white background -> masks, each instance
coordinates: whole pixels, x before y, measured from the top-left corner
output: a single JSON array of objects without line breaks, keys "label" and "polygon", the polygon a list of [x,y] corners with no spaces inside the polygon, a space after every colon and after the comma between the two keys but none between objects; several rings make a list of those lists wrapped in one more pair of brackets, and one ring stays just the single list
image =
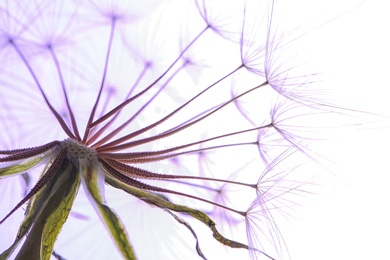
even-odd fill
[{"label": "white background", "polygon": [[[324,183],[316,195],[308,195],[307,201],[294,213],[293,217],[279,224],[292,259],[298,260],[353,259],[390,259],[389,240],[390,231],[389,180],[390,169],[389,158],[390,139],[388,135],[390,127],[390,105],[389,96],[390,88],[388,78],[390,66],[390,35],[389,31],[390,17],[387,1],[355,1],[349,0],[341,1],[301,1],[287,1],[282,19],[288,25],[290,21],[294,21],[292,27],[296,29],[302,49],[298,60],[309,61],[314,71],[321,73],[321,79],[325,87],[332,91],[333,103],[351,109],[349,114],[356,117],[356,122],[365,122],[365,125],[352,125],[346,128],[335,129],[329,141],[322,143],[319,151],[328,160],[326,166],[331,170],[323,174]],[[202,246],[210,259],[220,259],[219,253],[213,254],[213,249],[205,249],[219,245],[203,242]],[[99,247],[98,243],[88,243],[76,246],[83,251],[92,251],[94,246]],[[156,216],[155,222],[162,221],[161,233],[171,228]],[[231,259],[237,259],[237,254],[231,253]],[[349,117],[347,124],[355,121]],[[245,251],[241,259],[248,257]],[[206,236],[211,236],[208,229]],[[188,243],[192,248],[192,241]],[[171,244],[174,250],[176,245]],[[282,28],[288,30],[292,28]]]},{"label": "white background", "polygon": [[[389,151],[390,139],[388,135],[390,123],[388,119],[383,118],[364,126],[365,130],[353,131],[349,134],[333,142],[329,148],[333,153],[328,155],[339,165],[335,171],[335,182],[330,184],[327,195],[316,197],[311,205],[307,205],[300,212],[300,218],[292,224],[291,233],[300,235],[288,242],[292,259],[390,259],[389,240],[390,226]],[[366,1],[325,26],[319,34],[312,39],[322,51],[319,58],[327,71],[332,71],[327,81],[352,108],[390,116],[389,85],[390,36],[388,28],[390,21],[388,1]],[[333,6],[336,14],[345,7],[351,9],[359,1],[343,1],[343,8],[336,0]]]}]

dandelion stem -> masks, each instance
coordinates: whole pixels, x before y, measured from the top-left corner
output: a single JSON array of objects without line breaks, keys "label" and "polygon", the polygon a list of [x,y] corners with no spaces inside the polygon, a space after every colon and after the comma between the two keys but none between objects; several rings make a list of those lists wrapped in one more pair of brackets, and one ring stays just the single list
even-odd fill
[{"label": "dandelion stem", "polygon": [[39,82],[39,81],[31,66],[22,52],[19,48],[13,41],[14,40],[10,40],[10,42],[20,58],[21,58],[23,62],[27,68],[30,74],[33,78],[35,82],[41,93],[41,94],[50,110],[53,114],[66,134],[67,134],[69,138],[75,139],[75,137],[61,116],[54,108],[49,101]]},{"label": "dandelion stem", "polygon": [[150,125],[116,140],[101,147],[97,148],[97,150],[102,151],[114,151],[120,149],[132,147],[141,144],[156,140],[173,134],[179,132],[184,129],[202,120],[215,112],[229,103],[229,102],[225,103],[209,113],[202,117],[181,127],[166,133],[132,142],[126,144],[118,145],[122,143],[151,129],[159,125],[170,118],[178,112],[197,98],[216,85],[225,79],[232,75],[244,66],[241,65],[235,69],[199,93],[179,107],[169,114],[158,121]]},{"label": "dandelion stem", "polygon": [[[181,155],[189,154],[198,153],[209,150],[223,148],[239,146],[252,145],[257,145],[257,142],[247,142],[243,143],[234,143],[208,147],[190,150],[185,151],[176,153],[169,154],[157,156],[149,156],[148,153],[150,152],[139,153],[144,155],[139,157],[139,154],[134,155],[130,153],[130,154],[113,153],[101,154],[98,155],[105,158],[115,159],[119,161],[131,164],[142,164],[151,162],[155,162],[168,159],[177,157]],[[128,155],[130,158],[123,157],[123,155]],[[149,153],[154,153],[153,151]],[[133,158],[130,156],[134,156]]]},{"label": "dandelion stem", "polygon": [[[102,157],[109,158],[122,161],[129,163],[141,163],[161,160],[174,157],[183,154],[181,153],[173,154],[169,154],[169,153],[189,147],[194,145],[201,144],[211,141],[227,137],[257,130],[270,127],[273,127],[272,123],[264,126],[239,131],[217,136],[199,141],[167,149],[159,151],[149,152],[122,153],[98,153],[98,155]],[[183,153],[188,153],[195,152],[201,150],[201,151],[205,150],[237,145],[252,144],[257,144],[257,142],[249,142],[251,143],[233,144],[228,144],[189,151]],[[166,155],[166,157],[163,156],[159,157],[155,156]]]},{"label": "dandelion stem", "polygon": [[[146,127],[121,138],[117,139],[117,140],[103,146],[97,148],[97,151],[102,152],[114,151],[128,148],[143,144],[163,138],[170,136],[187,128],[193,125],[210,116],[219,110],[243,96],[251,92],[268,84],[268,82],[265,82],[253,88],[252,88],[224,103],[220,106],[203,116],[191,122],[180,127],[176,127],[172,130],[150,137],[126,143],[121,145],[116,145],[122,142],[140,134],[160,124],[179,111],[185,106],[203,93],[217,83],[215,83],[203,91],[174,111],[162,119],[153,124]],[[235,70],[223,78],[225,78],[230,75],[242,68],[242,65]]]},{"label": "dandelion stem", "polygon": [[63,92],[65,99],[66,104],[71,120],[73,131],[78,141],[79,140],[80,142],[81,138],[78,129],[76,119],[75,121],[75,117],[70,105],[68,95],[66,90],[65,83],[63,77],[62,71],[56,54],[55,51],[52,46],[49,46],[52,57],[55,64],[61,84]]},{"label": "dandelion stem", "polygon": [[172,194],[186,197],[204,202],[227,210],[238,214],[244,217],[246,213],[241,211],[236,210],[209,200],[204,199],[199,197],[184,193],[179,192],[150,185],[143,183],[128,177],[120,172],[116,170],[104,161],[102,160],[99,162],[101,162],[105,170],[112,176],[116,179],[130,186],[137,188],[137,189],[146,190],[157,192],[168,193]]},{"label": "dandelion stem", "polygon": [[92,128],[97,125],[106,120],[110,117],[117,113],[126,106],[130,103],[136,99],[141,96],[149,90],[167,74],[171,69],[180,59],[185,53],[209,28],[209,26],[207,26],[189,43],[179,55],[173,63],[168,67],[164,73],[160,76],[151,84],[146,88],[134,96],[128,99],[119,105],[103,116],[94,122],[88,124],[88,128]]},{"label": "dandelion stem", "polygon": [[98,94],[94,105],[91,112],[84,135],[83,140],[84,144],[85,143],[88,137],[91,128],[89,127],[88,126],[93,122],[97,107],[104,87],[105,81],[107,74],[109,59],[111,51],[112,44],[114,36],[116,20],[114,17],[111,22],[111,27],[109,41],[108,45],[107,50],[102,80]]},{"label": "dandelion stem", "polygon": [[60,141],[54,141],[47,144],[41,146],[30,148],[19,149],[13,150],[4,151],[0,151],[0,154],[4,154],[9,155],[0,159],[0,162],[5,162],[19,160],[29,158],[43,153],[47,151],[55,146],[59,145]]},{"label": "dandelion stem", "polygon": [[[119,110],[110,120],[110,121],[103,126],[92,136],[87,140],[86,144],[89,145],[95,141],[108,127],[114,123],[116,119],[120,114],[121,111],[122,113],[122,110]],[[145,75],[150,66],[149,64],[145,64],[144,68],[143,69],[135,82],[128,93],[124,100],[126,100],[129,98],[136,87],[140,82]]]},{"label": "dandelion stem", "polygon": [[251,188],[257,188],[257,184],[251,184],[233,181],[223,179],[194,176],[178,175],[160,174],[156,173],[145,170],[131,166],[121,163],[115,160],[105,159],[104,161],[113,168],[130,178],[135,178],[150,179],[161,180],[184,179],[202,180],[220,182],[233,184],[250,187]]},{"label": "dandelion stem", "polygon": [[[98,147],[105,143],[111,139],[127,126],[130,123],[141,114],[142,111],[151,104],[154,99],[161,93],[168,84],[187,64],[188,63],[185,63],[181,66],[175,71],[172,74],[166,81],[152,97],[146,102],[145,103],[134,115],[120,126],[100,140],[96,143],[92,145],[93,148]],[[91,138],[97,139],[98,135],[102,134],[102,129],[104,130],[106,125]],[[120,111],[115,115],[115,116],[119,114]],[[88,143],[86,144],[90,143],[90,139]]]}]

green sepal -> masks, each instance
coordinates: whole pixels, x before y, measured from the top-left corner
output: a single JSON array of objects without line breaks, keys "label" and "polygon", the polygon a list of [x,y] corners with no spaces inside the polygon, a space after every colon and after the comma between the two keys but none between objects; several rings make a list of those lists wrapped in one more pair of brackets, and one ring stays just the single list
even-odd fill
[{"label": "green sepal", "polygon": [[247,245],[225,238],[216,228],[215,222],[205,213],[199,210],[195,209],[185,206],[175,204],[156,195],[146,191],[133,187],[121,182],[108,174],[106,176],[106,182],[112,186],[121,189],[145,202],[149,204],[160,208],[164,210],[169,210],[182,213],[189,215],[203,223],[211,230],[215,239],[221,243],[232,248],[238,248],[249,249]]},{"label": "green sepal", "polygon": [[[65,158],[58,169],[45,185],[30,201],[27,208],[24,219],[18,231],[17,236],[13,244],[5,251],[0,256],[0,260],[7,259],[16,248],[26,234],[27,237],[17,255],[15,259],[32,259],[49,260],[52,253],[54,244],[59,233],[69,214],[72,205],[80,185],[80,177],[77,170],[69,160]],[[48,170],[50,163],[45,168],[44,173]]]},{"label": "green sepal", "polygon": [[91,203],[94,207],[96,211],[107,228],[115,243],[121,253],[125,259],[130,260],[135,260],[136,256],[128,238],[127,233],[121,221],[114,212],[113,210],[106,205],[104,193],[104,173],[100,169],[102,168],[99,162],[95,159],[93,160],[80,160],[80,167],[82,175],[82,181],[84,188],[85,192]]},{"label": "green sepal", "polygon": [[52,211],[49,217],[48,217],[44,226],[42,239],[41,252],[41,259],[45,259],[49,260],[52,254],[54,248],[54,244],[64,224],[68,217],[75,198],[78,192],[80,185],[80,177],[78,173],[77,169],[73,168],[68,178],[73,180],[67,180],[65,179],[61,186],[62,189],[64,189],[63,195],[60,194],[57,199],[60,200],[56,203],[60,202],[59,206]]},{"label": "green sepal", "polygon": [[23,173],[39,164],[44,163],[48,158],[48,157],[52,155],[52,150],[43,153],[29,158],[17,161],[8,162],[9,166],[0,167],[0,177],[9,177]]}]

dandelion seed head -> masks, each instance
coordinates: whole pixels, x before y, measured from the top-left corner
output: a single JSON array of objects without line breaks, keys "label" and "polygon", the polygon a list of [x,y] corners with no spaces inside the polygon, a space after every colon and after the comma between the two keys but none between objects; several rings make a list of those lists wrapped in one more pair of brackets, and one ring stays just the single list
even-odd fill
[{"label": "dandelion seed head", "polygon": [[[288,250],[277,222],[300,205],[300,196],[309,185],[307,165],[313,166],[319,158],[309,145],[320,137],[319,131],[331,126],[313,120],[332,109],[320,109],[322,99],[312,96],[311,73],[300,75],[294,70],[297,63],[283,55],[290,48],[289,39],[274,21],[277,11],[273,1],[108,1],[74,1],[3,2],[0,9],[0,60],[1,84],[0,97],[0,185],[14,185],[17,199],[0,211],[2,219],[0,229],[16,239],[0,243],[4,258],[22,257],[29,254],[29,245],[43,249],[33,257],[47,259],[59,255],[65,258],[86,258],[161,259],[206,258],[214,253],[231,255],[249,251],[251,259],[288,259]],[[13,230],[3,227],[11,222]]]}]

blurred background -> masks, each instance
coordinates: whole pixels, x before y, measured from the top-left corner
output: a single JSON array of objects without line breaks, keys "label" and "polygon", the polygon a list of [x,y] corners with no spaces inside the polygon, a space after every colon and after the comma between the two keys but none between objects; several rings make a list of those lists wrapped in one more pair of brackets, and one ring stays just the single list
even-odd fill
[{"label": "blurred background", "polygon": [[[291,215],[278,216],[276,220],[291,258],[295,260],[390,259],[388,244],[390,231],[389,174],[390,87],[388,80],[390,65],[389,4],[385,1],[325,1],[293,0],[295,1],[276,1],[273,28],[292,40],[293,48],[287,48],[279,57],[292,65],[292,70],[301,63],[303,76],[309,68],[327,100],[334,105],[334,118],[328,117],[320,124],[328,127],[324,140],[310,145],[322,167],[306,168],[308,176],[317,176],[317,185],[303,198],[302,204],[290,211]],[[186,5],[183,1],[166,1],[169,12],[151,16],[149,10],[154,2],[133,10],[129,17],[146,14],[152,17],[136,28],[137,36],[122,30],[116,37],[122,40],[127,36],[125,44],[113,47],[117,52],[113,55],[104,98],[121,102],[127,89],[119,87],[134,79],[142,69],[140,65],[149,58],[161,66],[153,69],[149,79],[155,79],[185,45],[204,24],[197,11],[192,10],[198,23],[178,24],[177,18],[187,18],[187,13],[181,12]],[[194,252],[195,241],[189,232],[164,212],[153,210],[143,202],[127,199],[124,194],[107,187],[108,199],[124,217],[131,240],[135,241],[135,249],[142,247],[142,259],[185,259],[200,259]],[[6,71],[9,89],[0,93],[2,98],[2,129],[12,128],[17,130],[3,133],[2,146],[28,146],[44,139],[58,139],[62,131],[43,102],[29,75],[8,69],[8,65],[1,67],[1,72]],[[68,70],[68,80],[73,83],[69,89],[70,98],[83,126],[93,103],[85,105],[100,83],[108,33],[110,11],[118,7],[114,4],[96,1],[98,8],[81,13],[81,28],[94,34],[93,46],[76,58],[71,56],[82,49],[73,49],[71,41],[61,42],[64,65]],[[137,119],[153,122],[198,91],[195,87],[202,86],[227,72],[226,68],[239,60],[237,49],[215,49],[216,65],[204,76],[202,69],[208,68],[210,45],[207,40],[199,42],[197,52],[190,50],[187,56],[194,66],[189,66],[186,75],[175,76],[175,84],[184,88],[173,88],[156,98],[163,103],[149,109],[150,113]],[[113,245],[81,190],[81,200],[76,203],[72,217],[75,223],[67,223],[56,245],[60,251],[81,259],[91,259],[97,255],[103,259],[120,256],[113,255]],[[193,226],[199,233],[201,247],[208,259],[248,259],[246,250],[227,248],[214,241],[209,230],[199,223]],[[188,141],[186,137],[205,138],[202,134],[224,133],[229,126],[235,127],[241,123],[230,124],[230,113],[216,119],[203,124],[176,140],[180,144]],[[45,53],[45,45],[32,48],[26,44],[24,50],[36,59],[39,76],[51,83],[58,75],[41,68],[40,60],[52,62]],[[191,165],[184,160],[157,165],[159,171],[172,173],[191,172]],[[237,154],[245,158],[238,148],[231,153],[221,153],[225,162],[215,166],[226,174],[231,174],[225,165],[234,165]],[[0,187],[5,194],[21,194],[20,180],[7,180]],[[222,102],[232,94],[225,90],[224,96],[216,92],[206,96],[198,103],[210,107],[209,102]],[[20,200],[16,196],[0,202],[2,216]],[[1,233],[9,232],[10,222],[16,225],[23,217],[23,210],[18,210],[15,220],[11,219],[0,227]],[[229,5],[229,1],[214,1],[220,3],[219,8],[207,10],[216,19]],[[42,38],[58,32],[33,27],[31,31]],[[179,40],[161,29],[164,25],[177,30],[183,38]],[[88,36],[76,31],[72,39],[84,43],[90,44]],[[6,248],[15,238],[0,235],[0,249]],[[62,94],[60,89],[47,86],[48,97],[56,97]],[[16,53],[4,51],[4,60],[16,58]],[[64,108],[62,99],[52,98],[54,106]],[[61,5],[55,11],[67,15],[66,4]],[[29,16],[29,5],[20,9],[20,14]],[[215,40],[214,45],[218,46],[218,36],[209,34],[206,39]],[[42,19],[44,26],[51,28],[50,20]],[[126,61],[133,66],[130,74],[127,70]],[[6,17],[1,25],[6,28],[9,23]],[[123,54],[117,51],[124,47],[128,48]],[[204,159],[215,159],[204,153]],[[31,178],[36,181],[38,170]],[[180,120],[189,119],[186,113]],[[7,94],[12,87],[15,94]],[[163,141],[155,143],[164,147]],[[157,21],[164,17],[164,24]],[[19,106],[13,107],[16,99]],[[24,133],[32,133],[20,138]]]}]

